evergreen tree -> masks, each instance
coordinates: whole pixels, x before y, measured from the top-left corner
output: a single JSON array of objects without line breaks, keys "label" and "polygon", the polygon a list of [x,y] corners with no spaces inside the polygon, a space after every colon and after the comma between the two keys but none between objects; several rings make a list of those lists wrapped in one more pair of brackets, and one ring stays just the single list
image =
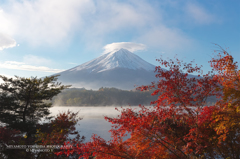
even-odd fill
[{"label": "evergreen tree", "polygon": [[10,78],[0,75],[0,78],[5,82],[0,85],[0,122],[6,124],[7,127],[14,129],[19,130],[24,133],[27,133],[27,136],[31,135],[35,130],[33,129],[41,118],[46,117],[50,114],[48,109],[53,105],[49,101],[56,95],[60,93],[64,89],[70,86],[65,86],[60,83],[56,82],[57,80],[57,76],[46,77],[44,78],[39,78],[35,77],[27,78],[15,76],[17,78]]}]

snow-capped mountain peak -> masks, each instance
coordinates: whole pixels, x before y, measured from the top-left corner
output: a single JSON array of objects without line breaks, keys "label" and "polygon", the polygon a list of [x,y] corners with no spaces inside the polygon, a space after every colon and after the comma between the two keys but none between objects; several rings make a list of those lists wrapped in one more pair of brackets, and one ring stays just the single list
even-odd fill
[{"label": "snow-capped mountain peak", "polygon": [[68,71],[75,71],[86,70],[90,72],[102,72],[108,70],[110,70],[116,68],[125,68],[135,70],[143,69],[144,70],[150,71],[154,71],[155,66],[145,61],[138,56],[127,50],[122,48],[122,49],[119,50],[114,52],[111,52],[104,54],[101,56],[83,64],[73,68]]}]

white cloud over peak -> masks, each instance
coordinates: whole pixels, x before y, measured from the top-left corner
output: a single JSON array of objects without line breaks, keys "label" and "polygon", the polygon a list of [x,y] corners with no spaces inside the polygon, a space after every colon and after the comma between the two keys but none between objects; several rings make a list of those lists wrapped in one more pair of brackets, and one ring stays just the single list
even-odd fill
[{"label": "white cloud over peak", "polygon": [[9,36],[5,34],[1,33],[0,34],[0,51],[7,48],[15,47],[16,45],[16,41]]},{"label": "white cloud over peak", "polygon": [[105,50],[104,53],[112,52],[113,51],[117,51],[121,49],[121,48],[129,50],[130,52],[134,52],[139,50],[143,50],[147,48],[146,47],[144,44],[129,42],[120,42],[116,43],[113,43],[105,45],[103,48]]}]

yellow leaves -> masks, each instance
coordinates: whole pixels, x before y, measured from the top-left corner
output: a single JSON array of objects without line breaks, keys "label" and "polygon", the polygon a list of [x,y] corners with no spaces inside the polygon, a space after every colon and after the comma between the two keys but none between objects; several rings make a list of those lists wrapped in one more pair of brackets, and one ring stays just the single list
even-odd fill
[{"label": "yellow leaves", "polygon": [[226,52],[225,52],[224,56],[220,56],[219,59],[216,59],[212,61],[214,65],[214,69],[218,71],[219,73],[218,80],[222,87],[216,88],[216,91],[222,91],[223,95],[223,100],[222,100],[216,104],[220,107],[219,111],[214,114],[214,121],[213,126],[216,131],[216,133],[220,136],[219,140],[224,141],[229,134],[229,132],[234,132],[238,131],[238,129],[240,121],[239,115],[240,111],[239,100],[240,102],[240,82],[239,78],[240,70],[237,69],[237,67],[236,63],[233,63],[233,57]]},{"label": "yellow leaves", "polygon": [[221,89],[218,87],[217,86],[216,91],[219,91]]},{"label": "yellow leaves", "polygon": [[236,108],[236,112],[239,113],[240,111],[240,107],[238,105]]},{"label": "yellow leaves", "polygon": [[232,108],[232,107],[231,103],[228,103],[228,108]]}]

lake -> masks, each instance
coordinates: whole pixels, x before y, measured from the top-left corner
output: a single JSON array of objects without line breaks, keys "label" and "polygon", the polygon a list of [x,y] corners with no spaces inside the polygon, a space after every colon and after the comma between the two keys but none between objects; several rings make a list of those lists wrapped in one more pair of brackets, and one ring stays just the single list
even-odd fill
[{"label": "lake", "polygon": [[[86,137],[85,142],[90,140],[92,134],[96,134],[106,140],[110,140],[111,135],[112,134],[108,132],[111,128],[112,123],[105,121],[104,116],[112,117],[116,117],[121,114],[119,111],[115,110],[116,107],[107,106],[89,107],[76,107],[56,106],[51,108],[50,107],[50,111],[52,116],[56,116],[59,112],[63,112],[69,110],[75,113],[75,112],[79,112],[78,115],[79,117],[83,118],[83,119],[79,121],[75,128],[79,131],[80,131],[80,135]],[[131,108],[139,108],[136,106],[131,106]],[[120,111],[122,107],[117,107]],[[129,107],[128,105],[127,107],[123,107],[125,108]]]}]

